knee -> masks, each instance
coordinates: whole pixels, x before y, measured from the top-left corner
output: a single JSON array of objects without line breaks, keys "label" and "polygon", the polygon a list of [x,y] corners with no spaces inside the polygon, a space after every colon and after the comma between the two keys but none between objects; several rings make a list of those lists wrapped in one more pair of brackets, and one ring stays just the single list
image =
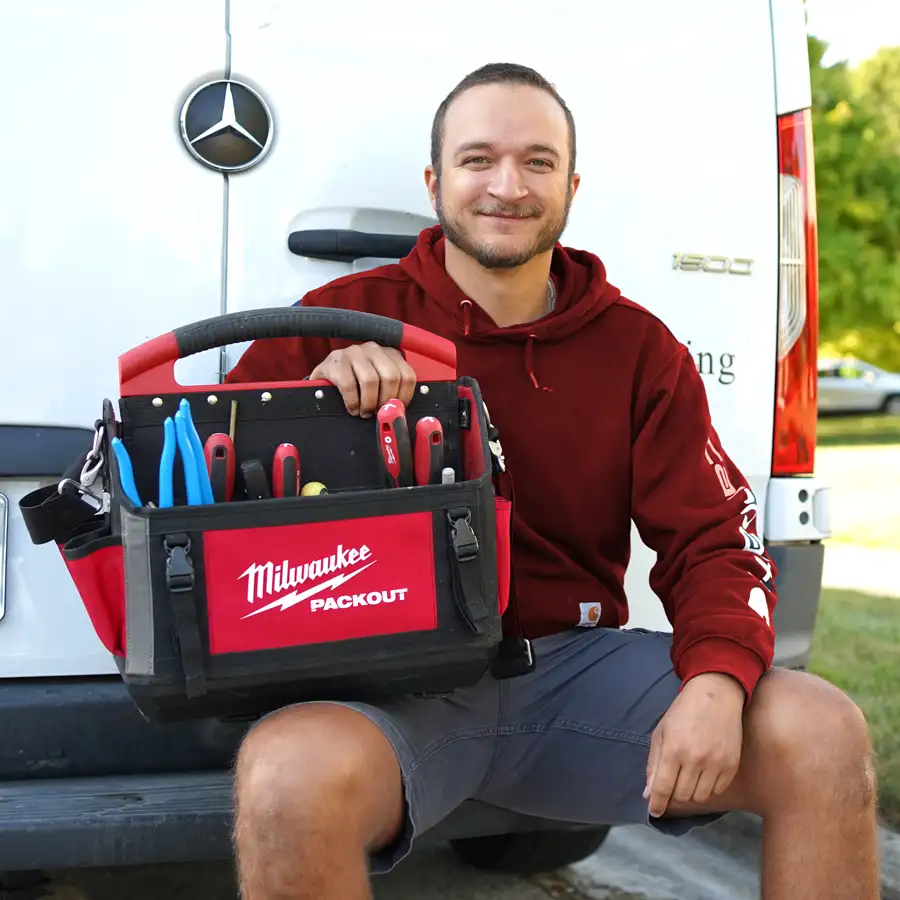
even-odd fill
[{"label": "knee", "polygon": [[372,795],[378,788],[390,784],[394,774],[385,767],[396,761],[385,754],[387,741],[376,727],[360,714],[345,708],[313,705],[284,710],[267,718],[248,733],[239,751],[235,766],[235,799],[238,819],[243,828],[261,835],[273,829],[300,829],[306,832],[326,833],[334,829],[349,837],[358,829],[364,842],[371,838],[365,831],[373,826],[371,810],[382,802]]},{"label": "knee", "polygon": [[782,673],[783,685],[776,703],[766,704],[768,713],[759,731],[763,746],[762,759],[778,767],[797,791],[817,791],[833,794],[838,791],[849,799],[861,800],[867,805],[874,802],[876,788],[873,752],[867,722],[858,705],[845,693],[832,684],[816,676],[803,673]]}]

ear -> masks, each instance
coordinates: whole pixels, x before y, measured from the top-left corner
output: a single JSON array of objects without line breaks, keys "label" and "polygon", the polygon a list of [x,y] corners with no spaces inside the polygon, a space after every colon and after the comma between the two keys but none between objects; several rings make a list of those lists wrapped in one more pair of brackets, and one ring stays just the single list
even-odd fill
[{"label": "ear", "polygon": [[424,175],[425,181],[432,207],[436,211],[437,199],[437,194],[439,183],[439,177],[434,167],[429,164],[424,171]]},{"label": "ear", "polygon": [[573,198],[577,192],[579,186],[581,181],[581,177],[579,173],[574,173],[572,177],[571,184],[571,194]]}]

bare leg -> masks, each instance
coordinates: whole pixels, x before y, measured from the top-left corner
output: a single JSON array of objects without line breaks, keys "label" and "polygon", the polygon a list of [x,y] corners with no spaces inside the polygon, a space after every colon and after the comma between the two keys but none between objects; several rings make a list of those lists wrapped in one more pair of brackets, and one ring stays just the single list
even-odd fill
[{"label": "bare leg", "polygon": [[319,704],[288,709],[268,718],[249,733],[238,756],[235,786],[236,802],[235,845],[239,883],[243,900],[368,900],[372,897],[367,869],[367,851],[390,843],[403,822],[404,806],[399,766],[390,743],[374,723],[356,711],[335,705]]},{"label": "bare leg", "polygon": [[669,813],[684,814],[717,810],[745,810],[763,817],[763,856],[762,895],[765,900],[876,900],[880,895],[876,815],[876,791],[872,749],[865,720],[853,701],[832,685],[812,675],[777,668],[762,679],[744,718],[744,742],[739,772],[725,793],[704,804],[672,802]]}]

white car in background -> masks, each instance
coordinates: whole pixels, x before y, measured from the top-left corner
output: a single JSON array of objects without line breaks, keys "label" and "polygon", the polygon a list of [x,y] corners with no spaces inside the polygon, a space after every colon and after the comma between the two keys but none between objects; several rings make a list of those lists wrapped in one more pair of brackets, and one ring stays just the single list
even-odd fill
[{"label": "white car in background", "polygon": [[838,359],[820,359],[818,365],[818,409],[820,413],[846,414],[851,413],[880,412],[890,415],[900,415],[900,374],[889,372],[858,359],[842,358]]}]

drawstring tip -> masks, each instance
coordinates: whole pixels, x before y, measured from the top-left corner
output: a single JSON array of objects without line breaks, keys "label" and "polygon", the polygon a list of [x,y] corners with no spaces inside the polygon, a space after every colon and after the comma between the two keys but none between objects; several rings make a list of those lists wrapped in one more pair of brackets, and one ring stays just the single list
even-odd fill
[{"label": "drawstring tip", "polygon": [[525,346],[525,365],[527,373],[532,382],[535,390],[541,390],[541,386],[536,376],[534,369],[534,364],[533,351],[534,343],[537,337],[535,334],[529,334]]},{"label": "drawstring tip", "polygon": [[460,302],[460,307],[462,311],[462,315],[464,328],[464,337],[468,337],[470,333],[470,309],[472,305],[471,300],[465,299]]}]

